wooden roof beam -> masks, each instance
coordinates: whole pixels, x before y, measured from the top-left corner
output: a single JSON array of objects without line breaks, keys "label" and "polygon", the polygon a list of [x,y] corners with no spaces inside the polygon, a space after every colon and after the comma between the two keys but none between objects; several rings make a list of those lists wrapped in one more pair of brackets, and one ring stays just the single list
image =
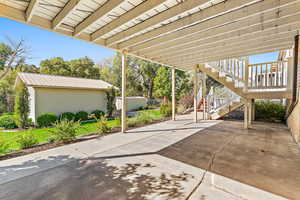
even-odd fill
[{"label": "wooden roof beam", "polygon": [[[300,6],[295,6],[292,10],[296,12],[291,13],[284,11],[279,17],[276,13],[279,11],[275,10],[267,12],[262,15],[253,16],[244,20],[239,21],[220,26],[204,31],[198,33],[190,36],[190,37],[177,40],[171,40],[167,42],[150,47],[133,53],[137,53],[143,55],[145,54],[153,56],[158,55],[162,55],[168,52],[174,51],[174,50],[178,51],[195,47],[196,46],[202,46],[206,44],[213,43],[219,41],[226,41],[234,38],[238,38],[244,35],[248,35],[254,33],[259,33],[263,31],[271,30],[279,32],[279,27],[284,27],[291,26],[291,31],[295,26],[292,25],[300,21]],[[265,22],[261,22],[261,16],[267,17]],[[283,11],[282,9],[279,10]]]},{"label": "wooden roof beam", "polygon": [[[279,44],[274,44],[270,46],[264,47],[260,47],[252,49],[244,50],[240,50],[229,52],[231,51],[227,51],[227,53],[216,55],[208,55],[205,57],[198,58],[190,61],[174,62],[170,62],[167,64],[172,65],[178,67],[182,66],[186,66],[186,68],[188,68],[195,65],[212,61],[216,61],[224,59],[233,58],[238,58],[240,57],[266,53],[271,52],[288,49],[292,47],[294,43],[290,42]],[[160,62],[162,61],[158,61],[156,62]]]},{"label": "wooden roof beam", "polygon": [[166,1],[167,0],[157,0],[153,1],[149,0],[151,1],[145,1],[138,5],[134,8],[120,16],[120,17],[116,19],[94,32],[91,36],[92,41],[94,41],[98,39],[102,36],[108,33],[122,25],[134,19],[140,15],[152,9]]},{"label": "wooden roof beam", "polygon": [[113,9],[122,3],[125,0],[115,0],[111,1],[108,1],[103,5],[96,10],[95,12],[90,15],[76,26],[75,28],[74,35],[77,36],[83,32],[87,28],[93,24],[102,17],[108,13]]},{"label": "wooden roof beam", "polygon": [[288,43],[293,42],[294,34],[289,34],[291,35],[283,35],[286,37],[278,38],[274,37],[269,39],[270,40],[262,39],[255,41],[255,39],[254,39],[247,41],[247,40],[237,45],[231,45],[225,46],[221,48],[215,47],[217,48],[211,48],[206,50],[206,49],[200,52],[191,52],[189,53],[191,54],[168,58],[158,59],[153,58],[153,60],[158,60],[165,63],[181,61],[179,62],[185,62],[200,58],[200,57],[204,57],[212,55],[212,54],[219,55],[225,54],[229,52],[242,51],[247,51],[250,49],[254,49],[269,46],[276,44]]},{"label": "wooden roof beam", "polygon": [[[282,1],[274,0],[270,0],[266,1],[260,1],[254,4],[252,4],[246,7],[241,8],[217,17],[204,21],[193,26],[188,27],[177,31],[166,34],[160,37],[154,38],[150,41],[146,41],[152,38],[144,37],[143,40],[147,42],[145,42],[143,48],[146,48],[152,46],[163,44],[167,42],[172,41],[180,43],[184,41],[188,43],[195,41],[190,38],[195,37],[202,32],[206,31],[215,27],[227,26],[226,24],[234,23],[237,21],[249,18],[249,17],[258,16],[265,12],[274,11],[272,12],[277,14],[275,15],[280,17],[283,14],[279,12],[276,13],[276,9],[293,4],[299,3],[299,0],[280,0]],[[128,51],[138,51],[142,47],[138,44],[135,46],[131,46],[135,43],[132,43]],[[129,40],[126,41],[117,45],[121,48],[124,45],[129,45]],[[265,21],[269,19],[263,19]],[[143,43],[140,44],[143,45]]]},{"label": "wooden roof beam", "polygon": [[55,29],[59,26],[60,26],[64,19],[74,10],[75,10],[77,5],[79,4],[80,0],[69,0],[64,7],[55,17],[52,21],[52,28]]},{"label": "wooden roof beam", "polygon": [[31,21],[33,14],[34,16],[34,11],[35,11],[39,4],[39,1],[41,0],[32,0],[28,2],[30,3],[29,4],[28,6],[25,13],[26,13],[26,20],[27,22]]},{"label": "wooden roof beam", "polygon": [[250,4],[248,3],[256,2],[253,0],[242,0],[238,1],[225,1],[207,8],[202,11],[197,12],[191,15],[177,20],[173,22],[153,30],[147,32],[120,43],[118,46],[120,48],[126,48],[139,43],[143,42],[148,39],[154,38],[167,33],[174,30],[182,28],[182,27],[201,22],[210,18],[222,15],[227,12],[240,8],[242,6]]},{"label": "wooden roof beam", "polygon": [[[266,31],[264,34],[260,35],[256,33],[257,35],[256,37],[255,34],[254,34],[250,36],[238,38],[238,39],[229,40],[228,42],[222,42],[224,41],[209,44],[205,45],[200,46],[202,47],[197,47],[180,52],[173,52],[175,53],[170,52],[170,54],[153,57],[146,55],[149,57],[160,60],[161,59],[169,59],[183,57],[188,56],[194,54],[200,54],[204,52],[210,52],[208,51],[214,52],[215,50],[229,48],[233,48],[241,46],[245,44],[253,45],[255,44],[259,45],[260,43],[265,42],[276,39],[287,38],[293,38],[299,32],[296,30],[292,31],[288,30],[289,31],[281,32],[273,32],[271,33]],[[298,25],[299,29],[300,27],[300,22]]]},{"label": "wooden roof beam", "polygon": [[190,10],[201,5],[208,2],[210,0],[186,0],[181,3],[177,4],[177,5],[166,10],[152,17],[151,17],[143,22],[136,25],[126,30],[116,34],[106,40],[106,44],[109,46],[123,39],[143,30],[154,25],[158,24],[175,16]]}]

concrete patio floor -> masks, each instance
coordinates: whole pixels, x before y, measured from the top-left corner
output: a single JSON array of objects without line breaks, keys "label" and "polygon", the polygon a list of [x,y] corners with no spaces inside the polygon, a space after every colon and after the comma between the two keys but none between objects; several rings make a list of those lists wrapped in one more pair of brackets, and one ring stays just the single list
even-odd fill
[{"label": "concrete patio floor", "polygon": [[190,115],[179,116],[177,121],[168,121],[132,130],[126,134],[119,133],[88,141],[77,143],[0,162],[0,200],[43,199],[64,199],[77,200],[81,199],[118,200],[132,199],[136,200],[159,199],[219,200],[226,199],[273,199],[300,199],[300,149],[294,142],[288,130],[284,125],[260,123],[255,123],[250,130],[242,130],[243,123],[238,121],[201,121],[197,124],[193,123]]}]

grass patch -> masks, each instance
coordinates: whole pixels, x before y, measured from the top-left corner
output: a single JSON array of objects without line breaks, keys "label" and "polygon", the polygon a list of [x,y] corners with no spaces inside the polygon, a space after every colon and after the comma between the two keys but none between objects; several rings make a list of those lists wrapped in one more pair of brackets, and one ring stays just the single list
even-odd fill
[{"label": "grass patch", "polygon": [[[26,131],[22,131],[18,132],[0,132],[0,140],[5,141],[6,144],[8,144],[8,151],[16,151],[21,149],[20,144],[17,142],[19,137],[28,132]],[[41,144],[49,142],[49,138],[53,137],[53,131],[55,131],[55,128],[35,128],[37,129],[32,129],[31,132],[35,136],[38,141],[38,144]],[[77,132],[76,131],[76,136],[87,135],[93,133],[97,133],[98,129],[97,124],[97,122],[91,121],[89,122],[81,123],[79,128]],[[142,113],[148,116],[151,120],[151,121],[156,120],[162,119],[164,117],[160,114],[160,110],[145,110],[143,111],[139,111],[139,113]],[[116,120],[111,120],[107,121],[107,126],[110,128],[119,127],[120,123],[119,119],[114,119]],[[134,117],[129,120],[133,120],[137,118],[138,117]]]}]

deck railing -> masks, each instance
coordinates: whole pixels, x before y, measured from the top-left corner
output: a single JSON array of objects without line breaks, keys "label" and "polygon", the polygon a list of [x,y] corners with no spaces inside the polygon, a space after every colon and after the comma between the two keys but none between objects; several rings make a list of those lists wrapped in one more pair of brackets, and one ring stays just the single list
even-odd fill
[{"label": "deck railing", "polygon": [[288,61],[279,61],[277,62],[272,62],[253,64],[249,64],[248,67],[248,89],[267,89],[286,88],[287,86],[288,80]]}]

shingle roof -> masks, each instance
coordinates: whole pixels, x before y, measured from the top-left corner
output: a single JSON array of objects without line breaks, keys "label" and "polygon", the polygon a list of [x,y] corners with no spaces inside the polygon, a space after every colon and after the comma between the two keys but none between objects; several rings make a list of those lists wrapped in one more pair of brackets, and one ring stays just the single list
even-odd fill
[{"label": "shingle roof", "polygon": [[38,74],[32,73],[18,73],[18,78],[23,81],[25,85],[35,87],[59,88],[90,89],[95,89],[99,90],[112,88],[114,86],[102,80],[89,79],[81,78],[69,77],[53,75]]}]

